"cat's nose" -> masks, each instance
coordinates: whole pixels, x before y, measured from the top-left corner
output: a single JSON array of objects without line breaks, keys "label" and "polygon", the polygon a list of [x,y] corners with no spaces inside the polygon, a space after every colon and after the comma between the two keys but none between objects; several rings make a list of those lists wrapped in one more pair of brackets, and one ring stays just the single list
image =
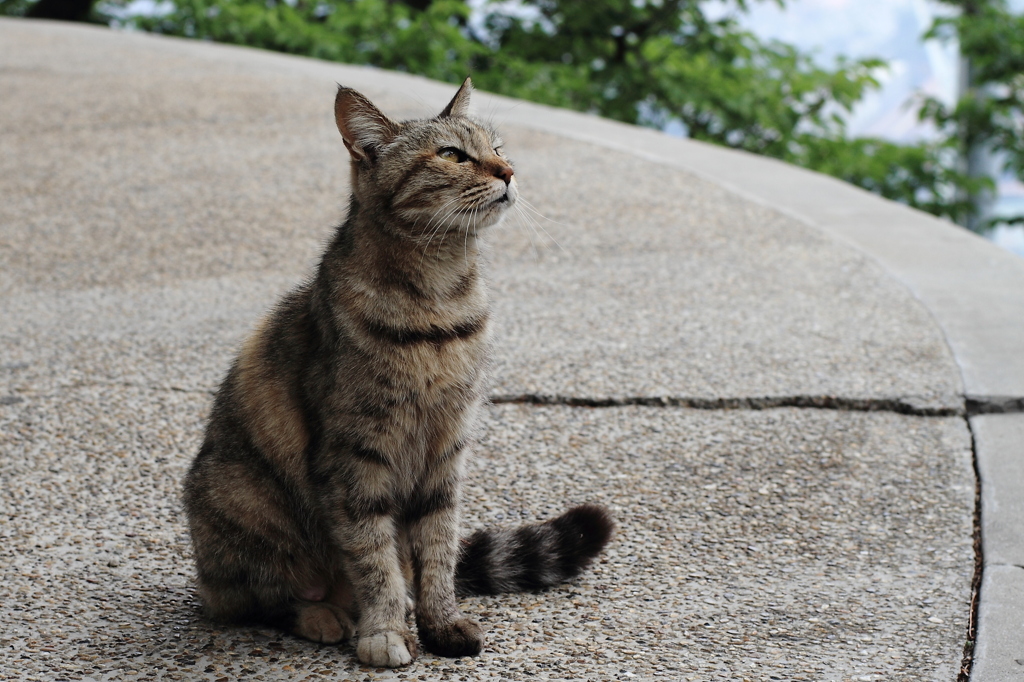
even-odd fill
[{"label": "cat's nose", "polygon": [[509,184],[513,176],[513,169],[509,166],[499,166],[494,172],[495,176],[502,179],[507,186]]}]

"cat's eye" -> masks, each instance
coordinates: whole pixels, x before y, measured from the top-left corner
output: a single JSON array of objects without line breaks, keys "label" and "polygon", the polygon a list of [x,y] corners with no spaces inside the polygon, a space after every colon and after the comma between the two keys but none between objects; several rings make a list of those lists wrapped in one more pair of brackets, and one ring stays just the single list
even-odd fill
[{"label": "cat's eye", "polygon": [[500,156],[502,152],[503,147],[502,146],[498,146],[493,149],[493,150],[495,154]]},{"label": "cat's eye", "polygon": [[465,152],[457,148],[451,147],[445,147],[438,151],[438,156],[444,159],[458,163],[461,163],[467,161],[469,157]]}]

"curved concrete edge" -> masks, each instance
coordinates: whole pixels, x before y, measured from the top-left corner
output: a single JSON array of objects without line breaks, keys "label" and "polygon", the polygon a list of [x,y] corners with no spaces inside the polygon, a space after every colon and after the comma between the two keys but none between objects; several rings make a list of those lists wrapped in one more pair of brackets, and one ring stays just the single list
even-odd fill
[{"label": "curved concrete edge", "polygon": [[[986,455],[978,458],[978,469],[981,483],[982,527],[982,551],[986,568],[998,566],[1024,567],[1024,414],[1003,414],[976,416],[970,420],[977,451]],[[1020,653],[1024,657],[1024,645]]]},{"label": "curved concrete edge", "polygon": [[[479,92],[474,97],[471,112],[498,125],[512,124],[609,148],[689,172],[738,195],[785,214],[853,246],[880,263],[898,281],[904,284],[932,315],[945,336],[961,370],[965,397],[1018,411],[1024,396],[1024,277],[1024,260],[953,224],[874,195],[842,181],[769,158],[668,135],[657,131],[581,113]],[[241,47],[129,32],[124,39],[146,41],[150,50],[156,44],[173,53],[186,53],[199,60],[256,65],[280,74],[300,73],[325,80],[325,92],[331,92],[329,83],[342,83],[370,94],[402,92],[412,107],[431,115],[435,104],[449,100],[453,86],[416,76],[364,66],[346,65]],[[103,28],[53,25],[52,31],[107,31]]]},{"label": "curved concrete edge", "polygon": [[[1021,411],[1024,399],[1024,261],[956,226],[876,196],[835,179],[769,159],[709,145],[587,115],[482,93],[475,100],[474,111],[498,124],[509,123],[626,152],[691,173],[834,236],[878,261],[896,280],[904,284],[929,311],[944,334],[961,371],[967,405],[975,404],[973,411]],[[454,86],[413,76],[366,67],[342,65],[250,49],[129,33],[125,39],[159,44],[170,53],[187,53],[196,58],[228,63],[256,64],[280,75],[300,73],[325,80],[325,95],[334,81],[373,94],[403,92],[412,107],[447,101]],[[1024,573],[1017,565],[988,565],[981,590],[980,621],[972,680],[1020,679],[1020,672],[1007,666],[1024,658],[1024,633],[1018,616],[1024,609]],[[1020,443],[1020,424],[1016,435],[986,436],[988,417],[971,421],[980,428],[975,450],[979,469],[986,499],[1024,499],[1021,481],[1000,464],[1014,461],[1012,446]],[[997,558],[1010,541],[988,530],[984,550]],[[998,508],[983,505],[985,527],[1007,527]],[[52,31],[106,30],[54,25]]]},{"label": "curved concrete edge", "polygon": [[683,169],[744,197],[781,212],[844,241],[877,260],[928,309],[943,332],[962,371],[965,395],[978,399],[1013,399],[1024,395],[1024,273],[1024,260],[957,226],[877,196],[836,179],[772,159],[689,140],[672,138],[659,132],[536,105],[519,105],[508,112],[508,121],[640,155],[646,159]]},{"label": "curved concrete edge", "polygon": [[975,639],[974,662],[970,679],[976,682],[998,682],[1024,679],[1024,414],[992,414],[976,416],[969,420],[973,435],[981,493],[981,535],[983,564],[983,576],[980,590]]},{"label": "curved concrete edge", "polygon": [[995,566],[986,570],[981,589],[983,598],[979,607],[978,631],[970,680],[974,682],[1017,682],[1024,678],[1024,645],[1021,635],[1024,630],[1024,568],[1017,566]]}]

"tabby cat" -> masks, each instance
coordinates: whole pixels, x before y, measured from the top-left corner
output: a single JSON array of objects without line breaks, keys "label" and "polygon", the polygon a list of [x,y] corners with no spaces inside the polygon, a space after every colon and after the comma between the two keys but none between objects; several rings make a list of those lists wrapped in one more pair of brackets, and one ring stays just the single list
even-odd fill
[{"label": "tabby cat", "polygon": [[217,393],[203,444],[187,476],[184,495],[198,572],[198,591],[212,618],[269,623],[316,642],[335,643],[356,635],[358,660],[373,666],[403,666],[416,657],[416,639],[407,625],[407,610],[413,602],[419,640],[428,651],[445,656],[476,655],[484,638],[479,625],[459,612],[455,593],[487,594],[547,587],[581,573],[608,541],[613,524],[602,506],[582,505],[548,522],[506,530],[483,531],[459,540],[460,490],[467,448],[481,404],[489,342],[487,294],[480,272],[478,238],[482,230],[497,223],[517,200],[517,180],[496,133],[466,116],[472,86],[468,78],[445,109],[433,119],[393,122],[359,92],[340,86],[335,103],[336,122],[351,159],[352,196],[347,220],[337,230],[312,278],[285,297],[244,345]]}]

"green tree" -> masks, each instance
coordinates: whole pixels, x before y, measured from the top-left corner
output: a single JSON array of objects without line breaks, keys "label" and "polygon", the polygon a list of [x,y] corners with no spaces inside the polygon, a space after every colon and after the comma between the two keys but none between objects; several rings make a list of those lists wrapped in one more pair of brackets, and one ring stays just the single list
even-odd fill
[{"label": "green tree", "polygon": [[[739,28],[734,18],[709,19],[703,0],[606,0],[598,4],[567,0],[534,0],[526,3],[536,8],[541,18],[531,23],[502,21],[500,15],[489,22],[500,48],[483,60],[475,77],[482,87],[556,105],[574,108],[629,122],[661,126],[672,120],[680,122],[692,137],[785,159],[800,133],[833,134],[843,130],[842,112],[849,109],[868,89],[877,85],[871,71],[883,64],[877,60],[843,61],[833,70],[817,67],[810,57],[779,41],[762,41]],[[742,11],[747,2],[734,3]]]},{"label": "green tree", "polygon": [[[176,0],[174,11],[163,18],[135,18],[136,25],[151,31],[251,45],[323,58],[405,70],[456,83],[468,72],[481,88],[516,97],[595,113],[627,122],[661,126],[676,120],[695,138],[799,162],[808,137],[843,139],[843,116],[876,82],[871,72],[883,64],[877,60],[842,61],[835,69],[824,69],[792,47],[776,41],[765,42],[740,29],[732,17],[710,20],[703,0],[606,0],[586,3],[573,0],[525,0],[522,4],[536,11],[530,19],[511,17],[492,4],[481,31],[468,27],[469,9],[462,0],[398,3],[385,0]],[[746,9],[747,0],[734,0],[735,7]]]},{"label": "green tree", "polygon": [[0,16],[26,16],[30,18],[51,19],[69,21],[87,21],[101,23],[107,23],[109,18],[94,11],[95,0],[0,0]]},{"label": "green tree", "polygon": [[[601,3],[582,3],[571,0],[528,0],[527,4],[537,8],[540,19],[531,23],[512,22],[499,15],[490,18],[491,36],[501,50],[486,56],[475,76],[481,87],[513,96],[588,111],[625,121],[662,127],[673,121],[680,123],[691,137],[778,158],[835,176],[886,197],[958,222],[967,222],[975,206],[970,197],[987,187],[988,179],[968,177],[944,141],[904,145],[876,138],[848,139],[844,118],[867,91],[879,85],[873,74],[885,64],[878,59],[839,60],[832,70],[818,66],[810,57],[779,41],[763,41],[740,29],[732,17],[709,20],[701,0],[606,0]],[[747,5],[741,0],[734,5],[742,11]]]},{"label": "green tree", "polygon": [[333,0],[282,2],[271,0],[176,0],[173,11],[164,16],[131,18],[133,25],[149,31],[240,44],[341,62],[371,64],[385,68],[407,71],[454,83],[464,79],[473,56],[487,49],[466,36],[463,28],[471,10],[462,0],[436,0],[422,10],[407,4],[382,0]]},{"label": "green tree", "polygon": [[[988,215],[985,206],[995,186],[989,173],[1006,170],[1024,181],[1024,16],[1011,14],[1004,0],[940,0],[958,10],[956,16],[938,19],[924,37],[958,41],[962,60],[962,92],[954,106],[948,106],[933,98],[924,98],[921,119],[934,123],[941,133],[944,147],[955,152],[957,170],[970,179],[958,187],[957,200],[971,207],[962,223],[975,230],[984,230],[996,222],[1024,223],[1024,214],[996,219]],[[980,161],[987,154],[997,154],[997,168],[985,168]]]}]

